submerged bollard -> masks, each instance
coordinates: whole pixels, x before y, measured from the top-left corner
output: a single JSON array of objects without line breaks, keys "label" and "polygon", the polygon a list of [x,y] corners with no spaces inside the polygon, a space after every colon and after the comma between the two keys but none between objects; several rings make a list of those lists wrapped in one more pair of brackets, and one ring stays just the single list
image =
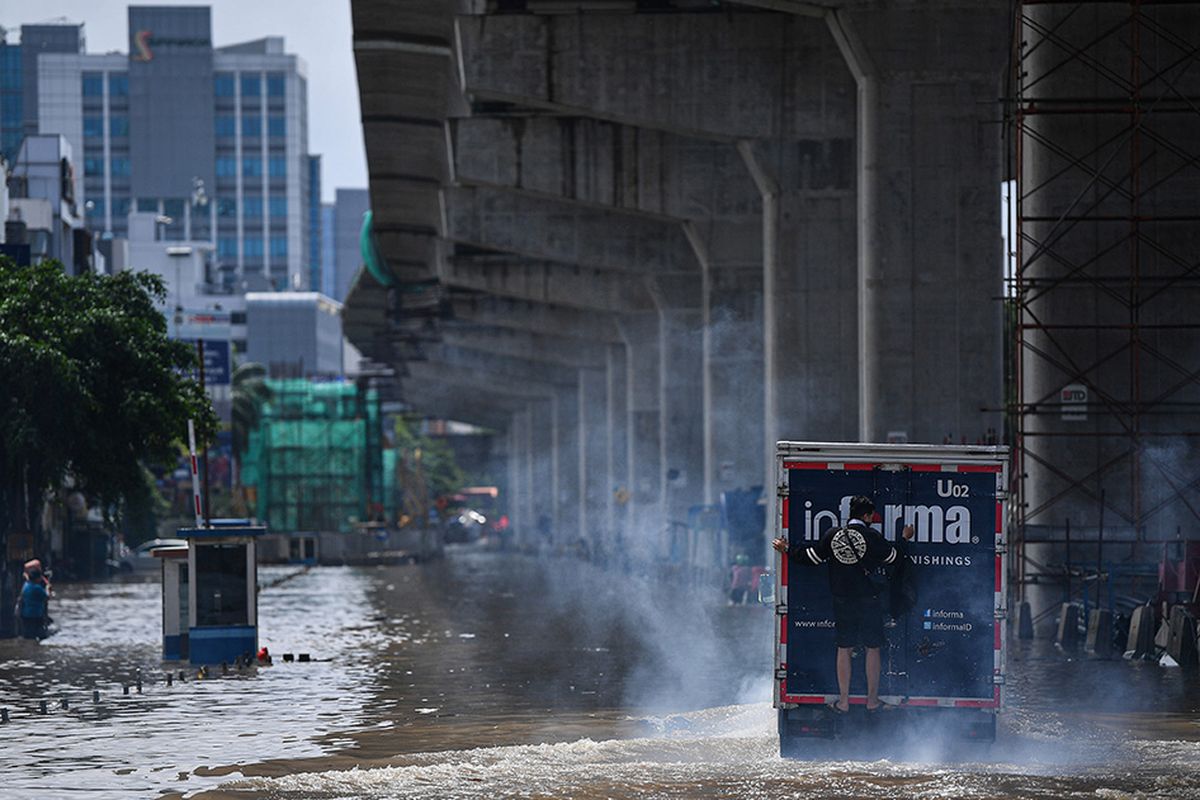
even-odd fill
[{"label": "submerged bollard", "polygon": [[310,659],[310,654],[306,653],[300,653],[298,656],[298,662],[305,663],[310,662],[311,658]]},{"label": "submerged bollard", "polygon": [[229,674],[229,667],[228,663],[223,661],[221,664],[222,674]]},{"label": "submerged bollard", "polygon": [[292,662],[294,659],[294,655],[290,653],[283,653],[283,662]]},{"label": "submerged bollard", "polygon": [[44,715],[48,713],[48,704],[46,700],[41,700],[39,705],[39,709],[40,713]]},{"label": "submerged bollard", "polygon": [[122,693],[125,697],[129,695],[129,686],[123,684],[122,687]]},{"label": "submerged bollard", "polygon": [[173,675],[169,671],[166,675],[166,682],[168,687],[173,686]]},{"label": "submerged bollard", "polygon": [[99,703],[100,699],[100,694],[98,690],[93,690],[92,697],[93,703]]},{"label": "submerged bollard", "polygon": [[68,698],[64,697],[60,700],[60,707],[64,710],[69,710],[69,702]]},{"label": "submerged bollard", "polygon": [[135,685],[136,687],[136,691],[139,695],[143,693],[143,688],[141,680],[139,678]]},{"label": "submerged bollard", "polygon": [[9,723],[9,712],[8,708],[0,708],[0,723]]},{"label": "submerged bollard", "polygon": [[179,680],[182,682],[186,680],[185,673],[183,670],[179,670],[178,675]]}]

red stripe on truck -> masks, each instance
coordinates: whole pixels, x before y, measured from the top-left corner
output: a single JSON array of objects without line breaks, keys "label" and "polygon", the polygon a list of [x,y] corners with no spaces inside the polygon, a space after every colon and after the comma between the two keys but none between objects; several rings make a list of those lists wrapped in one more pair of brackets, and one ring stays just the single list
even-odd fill
[{"label": "red stripe on truck", "polygon": [[1002,590],[1002,572],[1001,557],[998,553],[995,558],[995,591],[998,592]]},{"label": "red stripe on truck", "polygon": [[954,701],[954,707],[963,708],[994,708],[997,704],[995,700],[958,700]]},{"label": "red stripe on truck", "polygon": [[993,465],[962,465],[958,466],[958,471],[963,472],[985,472],[996,473],[1000,472],[1002,468],[1001,465],[991,464]]},{"label": "red stripe on truck", "polygon": [[826,470],[827,462],[784,462],[784,469],[791,470],[796,469],[819,470]]},{"label": "red stripe on truck", "polygon": [[875,469],[878,465],[873,463],[844,463],[844,469],[848,471],[863,471]]},{"label": "red stripe on truck", "polygon": [[781,527],[785,530],[789,528],[789,498],[786,497],[782,499],[781,510]]},{"label": "red stripe on truck", "polygon": [[995,632],[994,633],[994,650],[1000,650],[1002,645],[1001,636],[1001,625],[999,621],[996,621],[994,625]]},{"label": "red stripe on truck", "polygon": [[998,535],[1003,532],[1003,518],[1002,503],[997,501],[996,506],[995,531]]},{"label": "red stripe on truck", "polygon": [[780,559],[780,581],[782,586],[786,587],[788,584],[788,565],[789,559],[787,553],[782,553]]},{"label": "red stripe on truck", "polygon": [[780,644],[785,645],[787,644],[788,618],[786,614],[780,616]]}]

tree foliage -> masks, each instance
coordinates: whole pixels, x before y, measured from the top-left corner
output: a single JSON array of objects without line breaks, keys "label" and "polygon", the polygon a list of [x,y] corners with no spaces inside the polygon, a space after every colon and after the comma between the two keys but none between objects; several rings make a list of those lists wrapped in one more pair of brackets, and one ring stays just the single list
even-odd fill
[{"label": "tree foliage", "polygon": [[163,283],[157,276],[126,271],[113,276],[94,275],[68,276],[57,263],[45,262],[35,267],[20,267],[0,257],[0,535],[13,528],[33,530],[44,493],[71,477],[76,488],[101,506],[106,513],[145,493],[143,461],[174,462],[189,418],[195,419],[198,437],[211,438],[218,422],[207,398],[189,372],[197,366],[195,352],[188,344],[168,339],[165,319],[154,305],[165,298]]},{"label": "tree foliage", "polygon": [[263,406],[272,399],[272,391],[266,381],[267,371],[263,365],[250,362],[238,366],[231,375],[232,393],[232,410],[231,414],[232,446],[234,457],[239,460],[248,449],[250,433],[258,428],[262,416]]},{"label": "tree foliage", "polygon": [[396,417],[394,425],[394,442],[404,463],[426,484],[428,495],[433,498],[459,491],[465,484],[465,475],[455,459],[454,452],[445,441],[413,433],[411,428],[404,418]]}]

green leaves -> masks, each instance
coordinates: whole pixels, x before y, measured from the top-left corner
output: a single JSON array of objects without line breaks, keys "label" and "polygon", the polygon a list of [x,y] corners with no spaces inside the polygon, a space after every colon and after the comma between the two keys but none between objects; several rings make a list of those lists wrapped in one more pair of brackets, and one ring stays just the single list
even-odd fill
[{"label": "green leaves", "polygon": [[[207,398],[185,371],[194,366],[196,355],[189,345],[166,338],[166,322],[154,303],[166,295],[160,278],[148,274],[124,272],[114,276],[68,276],[53,262],[23,269],[0,257],[0,483],[10,487],[26,483],[25,489],[38,494],[72,476],[77,487],[107,509],[144,492],[143,461],[173,462],[186,431],[186,419],[195,418],[199,435],[212,437],[218,423]],[[38,485],[26,484],[34,475]]]}]

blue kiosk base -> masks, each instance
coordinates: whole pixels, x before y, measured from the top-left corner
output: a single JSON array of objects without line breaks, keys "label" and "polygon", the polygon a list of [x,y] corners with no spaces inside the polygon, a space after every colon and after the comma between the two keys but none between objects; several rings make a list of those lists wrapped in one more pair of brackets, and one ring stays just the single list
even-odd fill
[{"label": "blue kiosk base", "polygon": [[238,657],[248,654],[253,657],[257,650],[257,626],[218,626],[189,628],[189,661],[194,664],[204,664],[233,663]]}]

